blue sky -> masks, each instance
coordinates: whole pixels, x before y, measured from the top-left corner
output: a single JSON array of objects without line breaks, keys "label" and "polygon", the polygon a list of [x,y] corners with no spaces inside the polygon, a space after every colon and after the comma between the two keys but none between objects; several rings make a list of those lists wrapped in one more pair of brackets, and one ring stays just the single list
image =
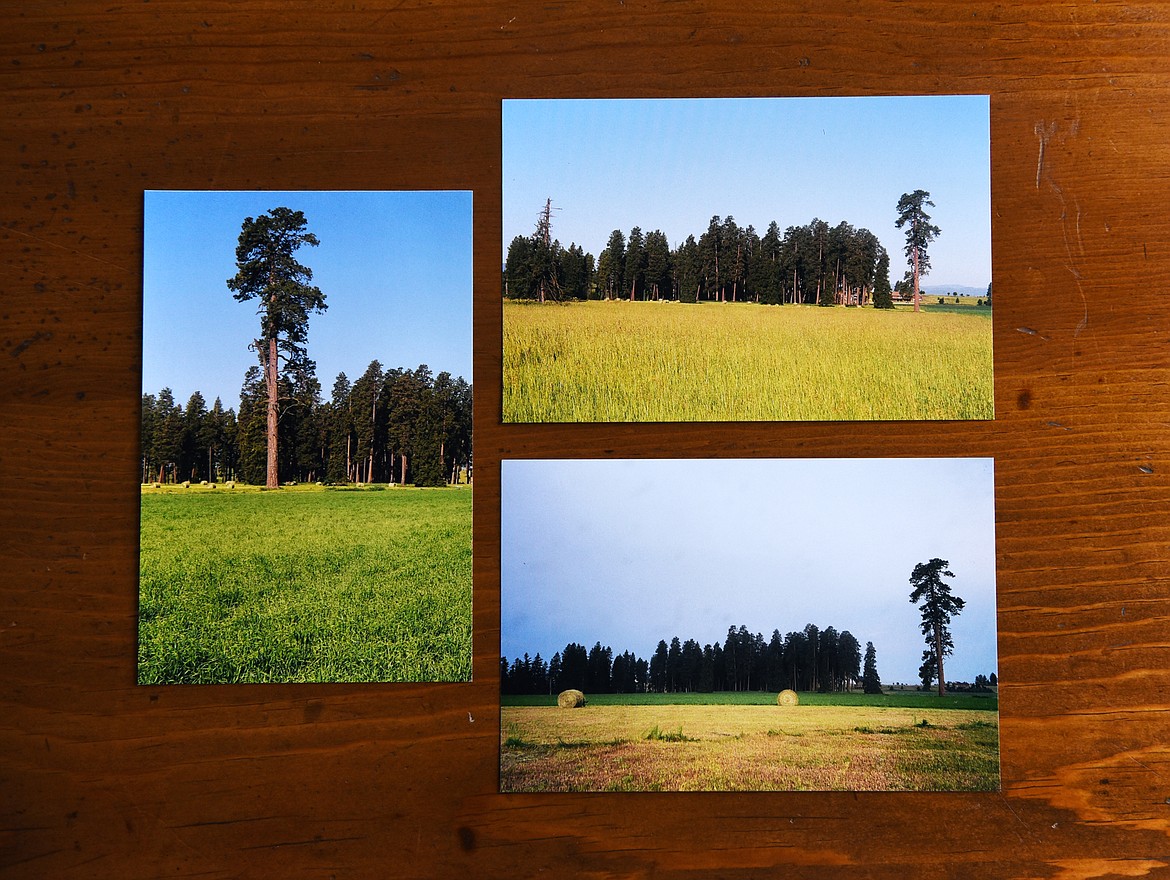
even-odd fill
[{"label": "blue sky", "polygon": [[201,391],[209,408],[217,395],[226,407],[236,408],[245,370],[259,361],[247,345],[258,335],[259,323],[255,302],[236,302],[225,281],[236,274],[235,249],[243,221],[281,205],[303,212],[320,245],[298,250],[298,261],[314,270],[313,282],[326,294],[327,312],[309,317],[308,354],[317,364],[317,376],[327,399],[339,371],[355,380],[375,358],[386,368],[428,365],[435,374],[444,370],[472,381],[472,194],[468,192],[227,192],[149,191],[145,193],[143,324],[143,391],[154,394],[169,386],[182,406],[194,391]]},{"label": "blue sky", "polygon": [[926,283],[985,288],[991,279],[990,210],[990,117],[988,96],[940,97],[695,99],[511,100],[503,101],[503,252],[516,234],[530,235],[547,197],[553,199],[553,233],[566,247],[575,241],[597,257],[613,229],[662,229],[673,247],[706,229],[712,215],[733,216],[741,228],[751,224],[762,235],[772,219],[783,229],[819,218],[833,225],[843,221],[872,230],[891,256],[891,281],[898,281],[905,271],[904,232],[894,227],[898,198],[919,188],[930,192],[936,208],[927,210],[943,232],[929,249],[933,269]]},{"label": "blue sky", "polygon": [[946,662],[947,679],[968,680],[997,670],[993,462],[986,458],[899,459],[506,460],[502,462],[501,651],[507,658],[539,653],[547,660],[571,641],[590,647],[596,642],[649,659],[659,639],[694,638],[701,644],[724,640],[729,626],[743,625],[769,639],[774,628],[784,634],[811,624],[850,631],[862,645],[873,640],[882,681],[916,683],[924,643],[919,630],[920,612],[909,601],[909,576],[915,565],[935,557],[950,561],[952,591],[968,603],[952,625],[956,653]]}]

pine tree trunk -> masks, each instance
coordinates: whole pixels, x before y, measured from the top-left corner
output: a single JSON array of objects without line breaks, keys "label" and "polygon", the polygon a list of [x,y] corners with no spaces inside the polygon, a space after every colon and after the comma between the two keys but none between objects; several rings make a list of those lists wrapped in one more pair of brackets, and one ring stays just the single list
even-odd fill
[{"label": "pine tree trunk", "polygon": [[279,488],[278,471],[278,356],[276,337],[272,336],[268,341],[268,353],[265,368],[268,397],[267,416],[267,467],[266,486],[269,490]]},{"label": "pine tree trunk", "polygon": [[938,673],[938,693],[939,697],[945,696],[944,662],[943,657],[942,627],[935,625],[936,645],[936,649]]},{"label": "pine tree trunk", "polygon": [[916,313],[920,311],[919,263],[919,256],[917,246],[912,251],[913,265],[913,309]]}]

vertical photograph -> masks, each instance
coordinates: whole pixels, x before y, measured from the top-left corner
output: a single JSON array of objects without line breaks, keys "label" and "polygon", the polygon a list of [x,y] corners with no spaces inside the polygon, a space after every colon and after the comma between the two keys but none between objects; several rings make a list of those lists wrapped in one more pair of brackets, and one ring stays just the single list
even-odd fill
[{"label": "vertical photograph", "polygon": [[463,191],[373,192],[147,191],[144,197],[140,549],[137,679],[138,684],[469,681],[472,663],[472,193]]},{"label": "vertical photograph", "polygon": [[509,423],[858,420],[984,420],[993,418],[990,102],[986,94],[928,97],[504,100],[502,114],[502,414]]},{"label": "vertical photograph", "polygon": [[503,792],[666,791],[995,791],[1000,785],[993,461],[984,457],[921,459],[506,460],[502,462],[500,787]]}]

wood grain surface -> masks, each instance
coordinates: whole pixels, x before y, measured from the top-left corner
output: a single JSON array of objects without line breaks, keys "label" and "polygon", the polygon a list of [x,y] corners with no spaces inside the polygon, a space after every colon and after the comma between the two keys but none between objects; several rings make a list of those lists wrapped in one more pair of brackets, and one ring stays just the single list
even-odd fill
[{"label": "wood grain surface", "polygon": [[[7,878],[461,877],[718,878],[789,876],[1096,878],[1170,876],[1170,447],[1170,5],[1159,2],[721,2],[285,2],[46,2],[0,6],[0,285],[0,876]],[[826,794],[498,795],[499,458],[544,456],[864,456],[894,454],[995,456],[1003,792],[992,794]],[[475,682],[460,685],[136,687],[135,676],[143,189],[474,189],[476,306]],[[977,423],[502,426],[500,422],[500,99],[507,97],[935,94],[991,94],[997,420]]]}]

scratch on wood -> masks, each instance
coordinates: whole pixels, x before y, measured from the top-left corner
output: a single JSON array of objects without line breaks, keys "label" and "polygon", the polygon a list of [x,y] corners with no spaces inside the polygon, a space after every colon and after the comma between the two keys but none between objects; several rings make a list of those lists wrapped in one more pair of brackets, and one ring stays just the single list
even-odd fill
[{"label": "scratch on wood", "polygon": [[1038,331],[1032,328],[1023,326],[1017,328],[1017,331],[1029,335],[1036,336],[1043,340],[1047,341],[1048,337],[1042,334]]},{"label": "scratch on wood", "polygon": [[275,849],[284,847],[313,846],[325,844],[348,842],[367,839],[363,836],[325,837],[318,835],[311,839],[281,841],[240,847],[242,851],[253,850]]},{"label": "scratch on wood", "polygon": [[1046,147],[1049,140],[1055,133],[1056,129],[1056,123],[1045,123],[1041,121],[1036,123],[1034,131],[1039,140],[1039,146],[1035,185],[1037,190],[1039,190],[1042,177]]},{"label": "scratch on wood", "polygon": [[26,339],[14,347],[10,354],[14,358],[18,358],[31,346],[37,342],[44,340],[48,340],[53,337],[53,333],[49,331],[40,331],[33,336]]}]

